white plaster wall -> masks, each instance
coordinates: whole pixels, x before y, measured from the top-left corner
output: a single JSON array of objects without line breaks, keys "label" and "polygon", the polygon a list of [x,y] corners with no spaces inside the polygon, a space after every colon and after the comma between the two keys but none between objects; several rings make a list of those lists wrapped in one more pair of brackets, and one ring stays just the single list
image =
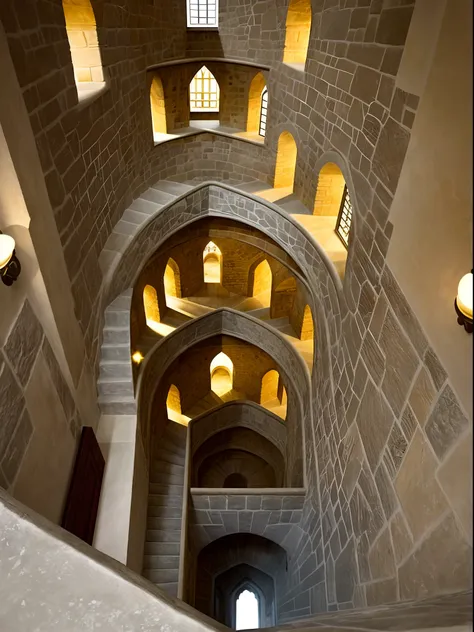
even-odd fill
[{"label": "white plaster wall", "polygon": [[[472,338],[457,323],[453,305],[459,279],[472,268],[472,0],[449,0],[442,22],[425,88],[422,93],[408,149],[390,215],[394,228],[387,259],[391,269],[422,325],[433,347],[447,371],[456,392],[468,414],[472,417]],[[423,2],[418,4],[426,14],[426,21],[419,14],[416,22],[421,33],[425,24],[432,24],[430,11],[437,12],[444,2]],[[423,69],[410,78],[410,86],[423,85]],[[436,38],[436,28],[431,28],[431,35]]]}]

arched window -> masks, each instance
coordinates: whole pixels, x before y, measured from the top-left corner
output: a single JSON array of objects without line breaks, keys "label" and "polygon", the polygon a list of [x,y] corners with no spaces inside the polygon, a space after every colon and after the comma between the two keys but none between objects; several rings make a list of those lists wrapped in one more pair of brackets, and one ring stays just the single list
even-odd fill
[{"label": "arched window", "polygon": [[268,90],[266,86],[262,92],[261,99],[260,117],[259,130],[259,135],[265,138],[266,132],[267,119],[268,107]]},{"label": "arched window", "polygon": [[244,588],[236,597],[236,630],[244,630],[257,629],[260,627],[259,606],[259,599],[256,593],[248,588]]},{"label": "arched window", "polygon": [[248,111],[247,120],[247,126],[246,130],[249,132],[259,133],[261,124],[262,110],[262,96],[266,89],[266,83],[263,74],[260,72],[255,75],[250,84],[249,91]]},{"label": "arched window", "polygon": [[312,313],[309,305],[306,305],[304,309],[300,338],[302,340],[309,340],[314,338],[314,323]]},{"label": "arched window", "polygon": [[150,285],[146,285],[143,292],[143,298],[145,315],[147,326],[151,328],[151,329],[155,329],[155,326],[160,323],[160,315],[158,303],[157,293],[154,287]]},{"label": "arched window", "polygon": [[219,112],[219,106],[220,92],[218,83],[212,73],[204,65],[196,74],[191,81],[190,86],[190,112]]},{"label": "arched window", "polygon": [[167,263],[164,274],[163,279],[164,284],[165,298],[173,297],[176,298],[181,298],[181,292],[180,275],[179,268],[177,264],[174,259],[170,258]]},{"label": "arched window", "polygon": [[218,27],[218,0],[187,0],[187,26],[191,28],[208,27]]},{"label": "arched window", "polygon": [[208,243],[203,252],[204,280],[205,283],[221,283],[222,273],[222,254],[219,248],[212,241]]},{"label": "arched window", "polygon": [[84,98],[104,86],[104,80],[101,57],[97,34],[95,17],[90,0],[63,0],[63,8],[75,79],[79,98]]},{"label": "arched window", "polygon": [[255,266],[252,292],[252,296],[256,298],[261,302],[263,307],[269,307],[271,301],[272,279],[272,274],[270,266],[267,260],[265,259]]},{"label": "arched window", "polygon": [[233,364],[231,359],[224,353],[220,352],[212,361],[210,365],[211,386],[211,390],[219,396],[221,396],[233,389]]},{"label": "arched window", "polygon": [[346,248],[348,247],[349,234],[351,226],[353,210],[349,195],[343,174],[339,167],[333,163],[327,163],[319,172],[313,215],[333,218],[333,226],[336,233]]},{"label": "arched window", "polygon": [[288,189],[288,194],[293,192],[297,155],[297,148],[296,143],[293,137],[288,131],[284,131],[280,136],[278,142],[277,155],[274,180],[274,188],[283,188]]},{"label": "arched window", "polygon": [[167,130],[164,94],[162,81],[156,74],[152,80],[150,91],[151,114],[152,116],[153,132],[156,134],[166,134]]},{"label": "arched window", "polygon": [[285,47],[283,57],[283,62],[290,64],[305,64],[306,60],[310,36],[312,15],[311,8],[311,0],[290,0],[287,16],[286,25]]}]

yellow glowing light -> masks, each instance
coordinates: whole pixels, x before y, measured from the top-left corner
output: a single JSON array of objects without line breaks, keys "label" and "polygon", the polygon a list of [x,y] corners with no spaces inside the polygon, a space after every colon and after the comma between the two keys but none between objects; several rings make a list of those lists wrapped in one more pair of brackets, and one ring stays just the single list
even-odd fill
[{"label": "yellow glowing light", "polygon": [[10,260],[13,254],[15,247],[15,241],[10,235],[0,234],[0,269],[6,266]]},{"label": "yellow glowing light", "polygon": [[473,316],[473,275],[472,272],[463,276],[460,281],[458,287],[458,291],[456,301],[458,309],[467,317],[472,320]]},{"label": "yellow glowing light", "polygon": [[143,361],[144,357],[140,351],[137,351],[133,353],[132,357],[132,361],[137,364],[139,364]]}]

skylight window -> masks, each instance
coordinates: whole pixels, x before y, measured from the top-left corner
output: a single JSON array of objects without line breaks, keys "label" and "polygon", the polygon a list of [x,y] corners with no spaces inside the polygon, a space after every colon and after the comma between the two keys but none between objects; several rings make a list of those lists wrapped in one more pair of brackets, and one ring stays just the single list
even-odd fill
[{"label": "skylight window", "polygon": [[187,0],[187,26],[191,28],[216,27],[218,26],[218,0]]}]

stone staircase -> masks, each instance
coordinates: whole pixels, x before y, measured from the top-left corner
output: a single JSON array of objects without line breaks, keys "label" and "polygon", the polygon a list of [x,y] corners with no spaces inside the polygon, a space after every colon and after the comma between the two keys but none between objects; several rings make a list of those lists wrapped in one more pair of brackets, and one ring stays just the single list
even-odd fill
[{"label": "stone staircase", "polygon": [[130,352],[130,309],[132,290],[127,290],[110,304],[106,310],[101,351],[100,368],[98,383],[99,403],[102,414],[123,415],[135,414],[136,412]]},{"label": "stone staircase", "polygon": [[169,421],[154,453],[150,471],[146,541],[144,551],[143,576],[171,595],[177,597],[181,530],[186,440],[187,432],[186,427]]}]

